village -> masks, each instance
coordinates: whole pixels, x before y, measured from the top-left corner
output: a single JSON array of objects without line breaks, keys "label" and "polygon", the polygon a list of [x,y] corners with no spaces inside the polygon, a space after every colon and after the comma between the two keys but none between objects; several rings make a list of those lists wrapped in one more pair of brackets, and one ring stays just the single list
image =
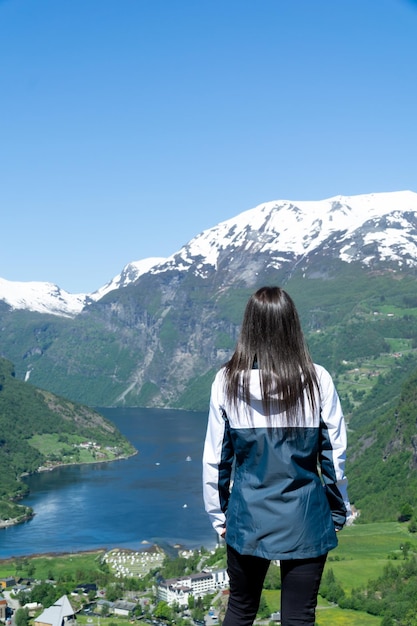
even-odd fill
[{"label": "village", "polygon": [[[227,602],[229,581],[226,569],[205,568],[203,558],[199,572],[168,579],[157,576],[145,590],[135,590],[126,582],[117,588],[124,590],[119,597],[115,597],[114,588],[100,588],[97,584],[80,582],[71,592],[60,597],[49,606],[36,602],[24,601],[30,598],[32,590],[39,584],[57,585],[55,580],[40,581],[33,578],[11,576],[0,579],[0,621],[7,626],[70,626],[79,624],[103,626],[105,620],[111,619],[110,626],[115,626],[121,621],[132,623],[137,621],[161,626],[173,621],[171,616],[176,615],[175,623],[194,624],[198,626],[214,626],[219,623],[219,609]],[[156,546],[140,551],[114,549],[105,553],[103,559],[116,580],[125,581],[144,578],[150,573],[162,568],[166,554]],[[178,553],[183,558],[191,558],[194,552],[184,550]]]}]

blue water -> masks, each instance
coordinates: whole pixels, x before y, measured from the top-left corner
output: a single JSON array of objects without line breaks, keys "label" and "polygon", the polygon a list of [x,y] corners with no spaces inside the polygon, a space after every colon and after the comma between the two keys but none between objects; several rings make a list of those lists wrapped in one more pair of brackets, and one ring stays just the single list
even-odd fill
[{"label": "blue water", "polygon": [[35,517],[26,523],[0,530],[0,558],[51,552],[71,552],[100,548],[122,547],[140,549],[145,542],[173,545],[178,543],[191,548],[214,546],[216,538],[203,507],[201,480],[201,458],[207,418],[207,413],[149,409],[101,409],[102,413],[113,422],[138,450],[138,454],[126,460],[99,464],[64,467],[32,476],[27,479],[31,494],[22,501],[34,509]]}]

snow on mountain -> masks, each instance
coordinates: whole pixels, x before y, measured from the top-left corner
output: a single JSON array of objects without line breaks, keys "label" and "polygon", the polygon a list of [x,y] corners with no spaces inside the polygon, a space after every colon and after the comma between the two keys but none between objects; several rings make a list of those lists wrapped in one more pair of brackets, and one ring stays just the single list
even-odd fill
[{"label": "snow on mountain", "polygon": [[0,300],[2,300],[14,309],[26,309],[42,313],[47,313],[67,317],[72,317],[81,311],[88,300],[87,294],[71,294],[61,289],[56,285],[51,283],[34,281],[28,282],[9,281],[0,277]]},{"label": "snow on mountain", "polygon": [[[231,254],[233,250],[243,249],[251,253],[266,253],[270,255],[269,266],[278,268],[290,258],[304,258],[335,235],[340,248],[339,258],[347,262],[361,259],[370,262],[372,258],[362,259],[359,251],[366,246],[374,245],[373,257],[378,256],[382,259],[388,259],[417,266],[417,193],[408,191],[351,196],[338,196],[319,201],[297,201],[281,200],[262,204],[201,233],[163,263],[151,269],[150,273],[155,274],[174,268],[185,271],[191,269],[198,275],[204,277],[217,267],[225,253]],[[414,226],[406,216],[411,213],[414,217]],[[358,250],[358,236],[361,243]]]},{"label": "snow on mountain", "polygon": [[121,273],[117,275],[105,285],[90,295],[90,298],[95,301],[99,300],[105,295],[111,291],[125,287],[134,282],[143,274],[147,273],[152,268],[165,261],[167,259],[160,257],[150,257],[142,260],[129,263],[124,267]]},{"label": "snow on mountain", "polygon": [[51,283],[45,282],[27,282],[9,281],[0,277],[0,299],[14,309],[25,309],[41,313],[56,315],[66,317],[73,317],[82,311],[84,307],[93,301],[99,300],[107,293],[113,290],[122,288],[133,282],[152,267],[165,260],[163,258],[153,257],[130,263],[125,266],[122,271],[104,286],[91,294],[71,294]]},{"label": "snow on mountain", "polygon": [[[287,262],[301,262],[320,249],[346,262],[359,261],[368,266],[377,261],[391,261],[404,266],[417,267],[417,193],[407,191],[350,196],[337,196],[319,201],[298,201],[282,200],[264,203],[202,232],[168,259],[153,257],[130,263],[108,283],[91,294],[70,294],[50,283],[34,282],[12,282],[0,278],[0,298],[13,308],[71,317],[75,316],[87,305],[110,292],[127,286],[146,273],[157,274],[171,270],[190,271],[201,277],[207,277],[223,263],[230,267],[235,253],[243,259],[237,271],[257,272],[255,258],[262,259],[264,269],[270,267],[278,269]],[[247,265],[247,253],[251,255],[252,263]],[[244,264],[249,268],[242,270]]]}]

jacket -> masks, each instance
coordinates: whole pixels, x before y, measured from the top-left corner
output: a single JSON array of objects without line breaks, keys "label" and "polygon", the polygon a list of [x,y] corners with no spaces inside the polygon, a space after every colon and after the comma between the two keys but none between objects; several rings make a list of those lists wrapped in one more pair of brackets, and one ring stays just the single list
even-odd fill
[{"label": "jacket", "polygon": [[323,367],[315,365],[320,389],[314,415],[306,399],[305,406],[305,419],[303,425],[290,430],[285,427],[285,415],[277,413],[267,419],[262,408],[259,370],[252,370],[250,381],[250,412],[242,398],[238,400],[237,407],[227,405],[224,388],[224,368],[218,372],[212,386],[208,423],[203,455],[203,491],[205,507],[215,530],[221,535],[226,527],[225,542],[240,553],[271,559],[288,559],[313,558],[324,554],[337,545],[336,531],[342,528],[350,511],[345,473],[346,429],[339,398],[330,375]]}]

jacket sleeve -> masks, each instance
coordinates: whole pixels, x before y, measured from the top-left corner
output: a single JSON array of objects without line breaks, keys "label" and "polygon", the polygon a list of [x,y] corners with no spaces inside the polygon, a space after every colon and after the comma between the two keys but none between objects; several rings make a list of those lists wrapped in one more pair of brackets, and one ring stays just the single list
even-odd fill
[{"label": "jacket sleeve", "polygon": [[222,407],[219,389],[221,376],[217,375],[212,387],[209,415],[203,455],[203,493],[205,509],[216,532],[221,535],[225,529],[226,517],[226,512],[229,500],[231,476],[234,454],[229,424],[226,413]]},{"label": "jacket sleeve", "polygon": [[319,374],[320,386],[320,407],[321,411],[319,464],[327,496],[336,530],[340,530],[344,525],[351,518],[352,514],[347,492],[347,479],[345,473],[345,466],[347,439],[345,422],[339,398],[330,374],[322,368]]}]

